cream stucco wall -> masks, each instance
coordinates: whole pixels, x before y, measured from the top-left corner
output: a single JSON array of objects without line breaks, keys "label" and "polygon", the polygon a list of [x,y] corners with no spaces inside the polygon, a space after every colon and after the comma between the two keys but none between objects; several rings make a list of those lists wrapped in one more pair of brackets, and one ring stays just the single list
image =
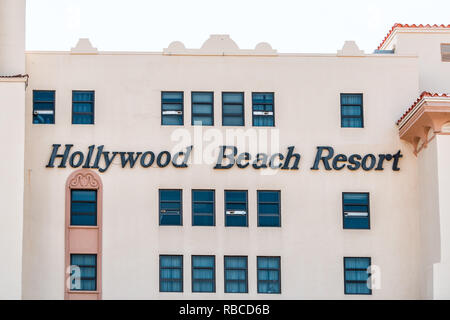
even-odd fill
[{"label": "cream stucco wall", "polygon": [[21,79],[0,79],[0,108],[2,116],[0,118],[0,189],[1,200],[0,215],[1,219],[0,226],[0,250],[1,254],[0,273],[0,299],[20,299],[22,295],[22,247],[23,225],[24,180],[25,122],[25,82]]},{"label": "cream stucco wall", "polygon": [[444,93],[449,93],[450,89],[450,63],[441,61],[441,44],[450,44],[450,28],[436,29],[423,29],[421,28],[404,30],[401,28],[396,31],[389,46],[391,49],[394,45],[397,54],[410,54],[418,56],[420,78],[419,76],[419,87],[420,91],[424,91]]},{"label": "cream stucco wall", "polygon": [[[251,92],[275,92],[276,127],[279,131],[281,152],[291,145],[302,155],[299,171],[280,172],[272,176],[264,176],[252,168],[216,171],[212,164],[192,165],[185,169],[167,168],[121,168],[117,163],[101,175],[104,187],[103,232],[103,299],[133,298],[140,299],[174,298],[207,299],[233,298],[260,299],[268,298],[301,299],[306,298],[351,299],[356,297],[343,295],[343,256],[371,256],[373,263],[381,268],[381,290],[373,290],[373,296],[355,296],[365,299],[419,298],[419,211],[416,160],[408,145],[400,141],[395,122],[417,94],[419,81],[416,57],[386,56],[337,57],[333,55],[227,56],[173,56],[158,54],[123,54],[73,55],[66,53],[28,53],[26,59],[30,79],[26,102],[26,157],[23,298],[63,299],[64,295],[64,212],[65,181],[74,169],[46,168],[53,143],[74,143],[74,149],[86,152],[89,144],[104,145],[108,151],[170,151],[175,144],[170,138],[176,127],[160,126],[161,91],[184,91],[185,128],[192,132],[190,91],[214,91],[215,129],[225,132],[221,122],[221,91],[245,91],[245,129],[251,129]],[[336,153],[394,153],[401,149],[400,172],[391,171],[389,163],[384,171],[310,171],[318,145],[334,146]],[[341,194],[345,191],[370,191],[371,213],[371,230],[342,230]],[[256,295],[256,257],[260,254],[281,256],[282,295]],[[223,255],[247,255],[249,260],[249,294],[223,294]],[[159,294],[158,254],[184,254],[184,293]],[[191,254],[212,254],[216,256],[216,294],[191,294]],[[224,228],[224,193],[225,189],[246,189],[249,193],[249,228]],[[256,190],[281,190],[282,228],[257,228],[256,223]],[[158,188],[183,188],[183,227],[167,227],[158,225]],[[197,188],[216,189],[216,227],[191,227],[191,190]],[[364,129],[341,129],[340,124],[339,93],[364,93]],[[32,93],[34,89],[56,90],[56,125],[32,125]],[[95,126],[71,125],[71,91],[95,90]]]}]

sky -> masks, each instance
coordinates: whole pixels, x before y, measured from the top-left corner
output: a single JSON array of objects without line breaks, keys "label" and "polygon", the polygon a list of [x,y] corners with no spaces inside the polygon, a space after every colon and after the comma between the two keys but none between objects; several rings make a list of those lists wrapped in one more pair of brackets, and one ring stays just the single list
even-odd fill
[{"label": "sky", "polygon": [[241,49],[252,49],[260,42],[267,42],[280,53],[334,53],[341,48],[346,40],[355,40],[358,46],[367,53],[371,53],[383,39],[394,23],[421,24],[450,24],[450,0],[309,0],[166,0],[27,0],[26,35],[26,50],[70,50],[76,43],[79,38],[89,38],[94,47],[101,51],[161,51],[173,41],[182,41],[187,48],[200,48],[210,34],[229,34]]}]

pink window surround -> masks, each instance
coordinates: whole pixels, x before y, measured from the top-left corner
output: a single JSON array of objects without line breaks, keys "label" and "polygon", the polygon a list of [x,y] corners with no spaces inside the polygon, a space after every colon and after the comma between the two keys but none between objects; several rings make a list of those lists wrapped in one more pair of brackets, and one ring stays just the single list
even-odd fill
[{"label": "pink window surround", "polygon": [[[65,300],[100,300],[102,296],[102,216],[103,186],[100,178],[98,174],[88,169],[81,169],[73,172],[68,178],[66,184],[65,215],[65,278],[64,282],[65,288]],[[70,268],[70,254],[97,254],[97,276],[96,291],[71,291],[69,286]],[[70,226],[71,201],[71,189],[97,190],[97,226]]]}]

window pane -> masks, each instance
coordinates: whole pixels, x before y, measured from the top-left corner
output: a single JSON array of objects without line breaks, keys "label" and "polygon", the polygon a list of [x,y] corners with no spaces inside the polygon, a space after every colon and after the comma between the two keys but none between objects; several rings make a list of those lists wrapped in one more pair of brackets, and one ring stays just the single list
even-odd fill
[{"label": "window pane", "polygon": [[341,104],[344,105],[349,105],[347,104],[354,105],[361,105],[362,103],[362,95],[360,94],[342,94],[341,97]]},{"label": "window pane", "polygon": [[223,103],[241,103],[242,105],[244,98],[243,93],[223,93],[222,97],[223,99]]},{"label": "window pane", "polygon": [[162,95],[163,102],[168,102],[172,103],[183,102],[183,93],[181,92],[163,92]]},{"label": "window pane", "polygon": [[215,256],[192,256],[192,286],[193,292],[214,292],[215,290],[214,286],[215,278]]},{"label": "window pane", "polygon": [[193,92],[192,95],[192,102],[195,103],[213,103],[213,93],[211,92]]},{"label": "window pane", "polygon": [[[55,97],[55,91],[33,91],[33,124],[54,124]],[[41,113],[45,111],[47,112],[45,114]]]},{"label": "window pane", "polygon": [[[163,111],[182,111],[183,107],[183,105],[181,104],[164,104],[162,105]],[[166,114],[165,116],[167,116]]]},{"label": "window pane", "polygon": [[193,116],[193,125],[213,125],[213,120],[211,116]]},{"label": "window pane", "polygon": [[362,128],[362,119],[360,118],[342,118],[342,127],[347,127]]},{"label": "window pane", "polygon": [[93,124],[93,116],[91,115],[82,115],[74,114],[73,117],[73,124]]},{"label": "window pane", "polygon": [[163,201],[181,201],[181,190],[160,190],[160,200]]},{"label": "window pane", "polygon": [[247,192],[245,191],[225,191],[225,201],[244,202],[248,201],[247,200]]},{"label": "window pane", "polygon": [[183,271],[182,262],[182,256],[160,256],[160,292],[182,292]]},{"label": "window pane", "polygon": [[359,106],[342,106],[341,112],[342,110],[342,116],[361,116],[361,107]]},{"label": "window pane", "polygon": [[344,229],[370,229],[369,220],[369,193],[343,193],[343,219]]},{"label": "window pane", "polygon": [[242,126],[244,125],[244,121],[243,117],[236,117],[224,116],[223,119],[223,125],[226,126]]},{"label": "window pane", "polygon": [[247,216],[245,215],[226,215],[226,226],[239,226],[246,227],[247,225]]},{"label": "window pane", "polygon": [[[74,278],[71,284],[71,290],[81,290],[92,291],[96,290],[96,272],[97,256],[94,254],[71,254],[70,258],[72,266],[76,266],[80,268],[80,277],[79,279]],[[79,280],[80,287],[76,287],[77,282],[76,280]],[[75,274],[73,270],[71,274]]]},{"label": "window pane", "polygon": [[96,196],[97,192],[94,190],[72,190],[72,201],[96,201]]},{"label": "window pane", "polygon": [[183,125],[183,119],[182,115],[163,115],[163,119],[162,124],[165,125]]},{"label": "window pane", "polygon": [[344,257],[344,264],[345,270],[344,274],[345,282],[345,294],[371,294],[371,290],[368,288],[367,281],[370,275],[367,271],[367,269],[370,265],[370,258],[348,257]]},{"label": "window pane", "polygon": [[254,104],[261,103],[273,103],[273,93],[253,93],[252,98],[253,96],[253,102]]},{"label": "window pane", "polygon": [[208,216],[204,216],[196,215],[193,218],[193,225],[196,226],[214,226],[214,218],[212,215]]},{"label": "window pane", "polygon": [[160,217],[160,225],[181,225],[181,216],[177,215],[163,215],[163,213]]},{"label": "window pane", "polygon": [[74,103],[73,106],[73,112],[88,113],[92,113],[93,111],[93,104],[91,103]]},{"label": "window pane", "polygon": [[193,111],[191,111],[195,114],[202,114],[211,115],[213,110],[212,109],[212,105],[204,104],[193,104]]},{"label": "window pane", "polygon": [[88,91],[84,92],[80,91],[73,91],[73,100],[74,102],[81,101],[94,101],[94,92],[92,91]]},{"label": "window pane", "polygon": [[214,201],[214,191],[206,190],[197,190],[193,191],[193,201]]},{"label": "window pane", "polygon": [[33,100],[37,102],[42,101],[54,101],[55,96],[55,92],[53,91],[33,91]]}]

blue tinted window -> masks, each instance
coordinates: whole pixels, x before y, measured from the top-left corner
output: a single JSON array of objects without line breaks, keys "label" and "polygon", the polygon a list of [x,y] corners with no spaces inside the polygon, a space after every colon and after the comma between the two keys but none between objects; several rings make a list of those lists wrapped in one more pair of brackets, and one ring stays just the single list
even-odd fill
[{"label": "blue tinted window", "polygon": [[214,190],[192,190],[192,226],[215,226],[215,194]]},{"label": "blue tinted window", "polygon": [[[76,290],[95,291],[97,287],[96,285],[97,279],[97,255],[93,254],[70,254],[71,264],[71,277],[70,290]],[[79,271],[80,273],[76,272]]]},{"label": "blue tinted window", "polygon": [[183,256],[170,256],[160,255],[160,292],[183,292]]},{"label": "blue tinted window", "polygon": [[215,256],[192,256],[192,292],[215,292]]},{"label": "blue tinted window", "polygon": [[344,257],[344,276],[345,294],[372,294],[371,290],[368,286],[367,280],[369,279],[370,274],[367,270],[371,263],[371,259],[364,257]]},{"label": "blue tinted window", "polygon": [[159,190],[159,225],[182,225],[182,190],[168,189],[166,190]]},{"label": "blue tinted window", "polygon": [[363,101],[362,94],[341,94],[341,127],[358,128],[363,128]]},{"label": "blue tinted window", "polygon": [[248,226],[248,210],[247,195],[247,191],[225,191],[225,226],[237,226],[244,227]]},{"label": "blue tinted window", "polygon": [[258,226],[263,227],[281,227],[280,201],[280,191],[258,191]]},{"label": "blue tinted window", "polygon": [[225,285],[225,293],[248,293],[248,279],[247,281],[248,273],[248,266],[247,257],[229,256],[225,256],[224,259]]},{"label": "blue tinted window", "polygon": [[97,226],[97,190],[71,190],[71,225]]},{"label": "blue tinted window", "polygon": [[94,124],[94,91],[72,91],[72,124]]},{"label": "blue tinted window", "polygon": [[55,91],[43,91],[33,90],[33,124],[55,124]]},{"label": "blue tinted window", "polygon": [[369,193],[343,193],[343,225],[344,229],[369,229],[370,227],[369,197]]},{"label": "blue tinted window", "polygon": [[267,126],[274,127],[274,93],[252,93],[252,104],[253,122],[253,126]]},{"label": "blue tinted window", "polygon": [[183,109],[184,111],[184,98],[183,92],[162,92],[161,97],[161,109],[162,107],[161,116],[161,125],[184,125]]},{"label": "blue tinted window", "polygon": [[222,92],[222,126],[244,126],[244,93],[240,92],[234,93],[236,92]]},{"label": "blue tinted window", "polygon": [[257,257],[257,265],[258,293],[273,293],[271,294],[281,293],[281,276],[280,257]]},{"label": "blue tinted window", "polygon": [[214,115],[213,92],[192,92],[192,125],[197,125],[210,126],[214,125]]}]

